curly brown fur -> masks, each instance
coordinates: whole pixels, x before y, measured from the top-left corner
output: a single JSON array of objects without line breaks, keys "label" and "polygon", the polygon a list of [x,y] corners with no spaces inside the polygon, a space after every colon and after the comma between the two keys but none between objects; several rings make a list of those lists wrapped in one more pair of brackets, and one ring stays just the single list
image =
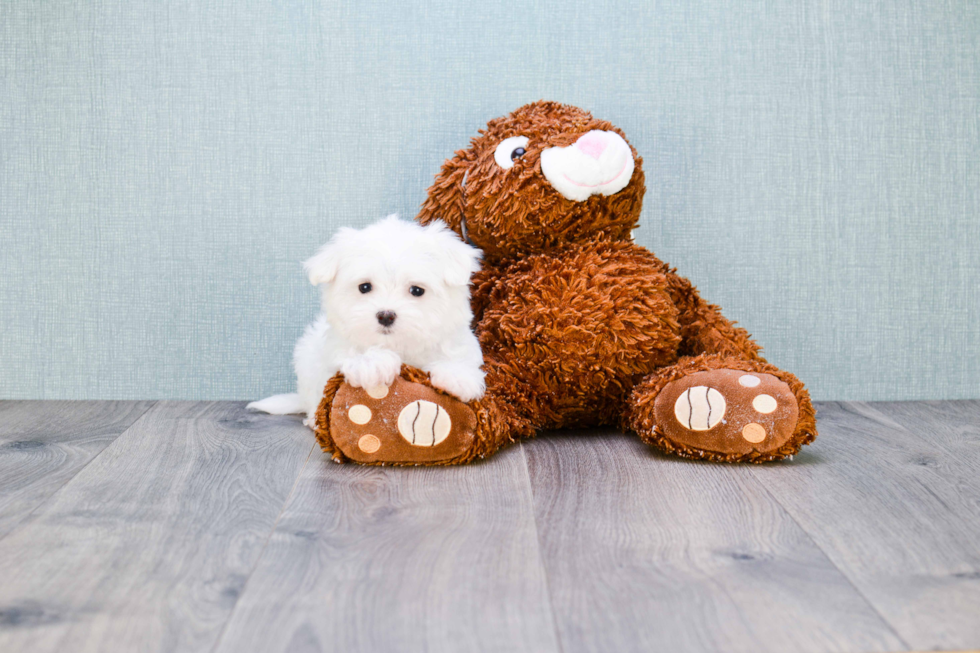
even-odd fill
[{"label": "curly brown fur", "polygon": [[596,237],[583,243],[565,246],[554,253],[519,258],[499,270],[506,282],[495,285],[488,298],[476,331],[487,361],[489,395],[499,398],[537,428],[574,427],[617,423],[625,400],[635,380],[675,360],[680,338],[677,311],[665,289],[667,279],[657,271],[657,261],[646,251],[630,243]]},{"label": "curly brown fur", "polygon": [[762,347],[753,341],[747,331],[721,315],[720,307],[703,300],[691,282],[677,274],[676,269],[661,262],[662,269],[667,281],[667,289],[679,313],[682,341],[678,352],[679,356],[694,356],[704,353],[728,354],[737,357],[766,362],[760,354]]},{"label": "curly brown fur", "polygon": [[[555,190],[541,171],[541,153],[548,147],[567,147],[591,130],[611,131],[626,139],[618,128],[578,108],[551,102],[536,102],[489,123],[471,143],[444,164],[417,217],[423,224],[439,218],[485,251],[485,267],[473,278],[474,325],[484,351],[487,391],[481,400],[470,405],[477,414],[477,443],[463,456],[436,464],[460,463],[488,455],[517,438],[531,437],[540,429],[608,424],[634,429],[645,441],[675,455],[699,459],[760,462],[792,455],[816,436],[814,412],[807,391],[796,377],[767,363],[747,332],[724,317],[718,307],[702,300],[693,285],[648,251],[630,242],[630,232],[638,223],[645,189],[642,161],[630,145],[635,164],[629,183],[617,192],[574,202]],[[771,452],[733,455],[680,446],[667,439],[654,421],[653,402],[667,384],[690,374],[715,368],[769,373],[786,383],[799,404],[798,420],[789,440]],[[509,169],[498,166],[493,155],[500,142],[515,135],[529,138],[524,152]],[[338,457],[326,426],[331,397],[339,382],[335,378],[327,387],[318,415],[317,435],[324,449]],[[406,379],[428,384],[426,374],[408,367],[402,373]]]},{"label": "curly brown fur", "polygon": [[[584,202],[570,201],[554,190],[541,172],[541,152],[548,147],[566,147],[590,130],[612,130],[626,138],[619,129],[577,108],[550,102],[536,102],[489,123],[470,144],[445,163],[417,218],[424,224],[439,217],[486,252],[487,265],[474,281],[473,304],[477,331],[485,354],[488,392],[481,405],[497,407],[515,437],[525,437],[540,429],[598,424],[619,424],[635,430],[648,442],[680,456],[717,460],[772,460],[793,454],[816,436],[815,418],[808,394],[798,378],[767,363],[747,332],[724,317],[718,307],[702,300],[692,283],[647,251],[629,243],[629,233],[638,223],[645,188],[641,160],[636,154],[633,176],[626,188],[610,196],[594,195]],[[799,404],[799,421],[791,439],[776,451],[735,456],[679,447],[667,440],[652,421],[652,401],[669,382],[697,370],[723,368],[769,372],[788,384]],[[529,138],[526,153],[507,171],[494,163],[494,149],[501,140],[518,134]],[[505,429],[495,428],[490,441],[503,441]]]},{"label": "curly brown fur", "polygon": [[[641,158],[630,145],[635,161],[633,177],[626,188],[611,196],[594,196],[583,202],[568,200],[555,191],[541,173],[541,152],[547,147],[566,147],[590,130],[614,131],[625,139],[625,134],[609,122],[596,119],[581,109],[553,102],[538,102],[524,106],[507,116],[493,120],[472,141],[469,150],[459,151],[445,163],[417,217],[424,225],[434,219],[442,219],[462,236],[464,216],[467,235],[474,244],[484,250],[487,261],[547,251],[568,243],[581,242],[599,235],[626,241],[638,223],[645,189]],[[510,170],[501,170],[494,161],[494,149],[503,138],[522,134],[532,138],[525,153]]]}]

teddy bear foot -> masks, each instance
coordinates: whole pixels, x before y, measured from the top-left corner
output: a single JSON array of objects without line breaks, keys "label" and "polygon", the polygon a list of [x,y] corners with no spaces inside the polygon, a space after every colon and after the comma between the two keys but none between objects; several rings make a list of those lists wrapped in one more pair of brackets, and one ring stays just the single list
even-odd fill
[{"label": "teddy bear foot", "polygon": [[787,384],[770,374],[729,369],[717,369],[694,373],[667,384],[658,395],[654,405],[656,428],[655,437],[664,448],[683,456],[716,460],[760,462],[784,457],[795,452],[801,444],[792,442],[799,418],[799,408],[797,399]]},{"label": "teddy bear foot", "polygon": [[329,415],[329,433],[335,446],[344,457],[362,464],[430,465],[451,463],[467,457],[475,441],[477,421],[474,411],[466,404],[425,384],[409,381],[399,376],[391,385],[372,388],[356,388],[344,383],[340,385],[331,403]]}]

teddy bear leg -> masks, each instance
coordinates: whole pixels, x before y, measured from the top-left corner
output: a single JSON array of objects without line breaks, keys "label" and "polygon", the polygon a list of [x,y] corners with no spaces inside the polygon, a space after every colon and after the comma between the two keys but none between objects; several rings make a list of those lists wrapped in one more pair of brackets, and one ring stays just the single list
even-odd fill
[{"label": "teddy bear leg", "polygon": [[644,441],[670,453],[689,458],[731,462],[763,462],[776,460],[796,454],[802,446],[813,441],[816,435],[815,413],[807,391],[795,376],[761,360],[746,360],[731,356],[705,354],[694,357],[683,357],[675,364],[656,371],[637,384],[628,401],[626,427],[638,433]]},{"label": "teddy bear leg", "polygon": [[467,404],[432,386],[427,373],[406,364],[391,386],[375,388],[356,388],[344,382],[340,373],[328,382],[316,414],[315,432],[322,449],[339,462],[352,461],[364,464],[419,465],[439,465],[460,464],[489,455],[523,433],[531,434],[530,427],[512,413],[506,403],[497,399],[491,384],[483,398]]}]

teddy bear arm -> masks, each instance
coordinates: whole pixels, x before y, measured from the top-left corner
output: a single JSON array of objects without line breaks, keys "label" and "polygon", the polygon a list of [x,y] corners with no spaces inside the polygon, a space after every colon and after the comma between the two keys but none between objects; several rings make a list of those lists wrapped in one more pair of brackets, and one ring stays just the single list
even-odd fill
[{"label": "teddy bear arm", "polygon": [[471,278],[470,284],[471,290],[471,308],[473,315],[473,322],[474,328],[483,318],[484,312],[491,302],[494,289],[501,285],[505,275],[502,266],[484,261],[481,268]]},{"label": "teddy bear arm", "polygon": [[669,269],[667,275],[670,294],[679,311],[678,320],[680,324],[682,340],[678,352],[681,356],[697,356],[703,354],[715,354],[736,357],[740,359],[766,362],[760,354],[761,347],[754,341],[746,330],[722,315],[720,307],[703,300],[691,282]]}]

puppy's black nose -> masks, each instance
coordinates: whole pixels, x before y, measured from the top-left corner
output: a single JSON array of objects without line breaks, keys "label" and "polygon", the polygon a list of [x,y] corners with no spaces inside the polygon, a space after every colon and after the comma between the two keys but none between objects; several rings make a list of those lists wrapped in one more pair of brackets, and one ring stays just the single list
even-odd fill
[{"label": "puppy's black nose", "polygon": [[391,326],[394,322],[396,318],[396,314],[391,311],[379,311],[376,315],[378,321],[382,326],[387,327]]}]

